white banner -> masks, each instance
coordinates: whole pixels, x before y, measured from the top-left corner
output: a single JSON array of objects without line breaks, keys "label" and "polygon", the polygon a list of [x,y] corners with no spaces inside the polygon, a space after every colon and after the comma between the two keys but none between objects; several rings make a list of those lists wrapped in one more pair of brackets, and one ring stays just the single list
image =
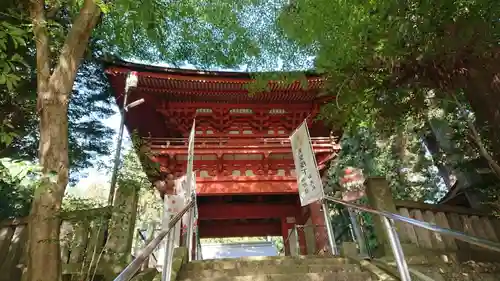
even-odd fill
[{"label": "white banner", "polygon": [[[194,149],[195,129],[195,120],[193,120],[193,123],[191,131],[189,136],[188,143],[188,153],[187,160],[186,179],[189,184],[190,189],[193,185],[193,171],[194,153]],[[191,195],[191,192],[195,192],[195,190],[189,189]]]},{"label": "white banner", "polygon": [[323,199],[324,193],[321,178],[318,170],[314,152],[313,151],[306,122],[304,121],[292,135],[290,138],[291,142],[293,156],[296,169],[297,180],[299,195],[301,202],[301,206],[305,206],[318,200]]},{"label": "white banner", "polygon": [[[164,201],[163,224],[163,228],[167,228],[171,218],[181,211],[182,211],[185,205],[185,198],[184,194],[180,193],[182,194],[176,193],[178,194],[165,194],[164,197]],[[180,180],[176,180],[176,189],[181,187],[177,187],[179,186],[181,181]]]},{"label": "white banner", "polygon": [[[194,172],[193,171],[193,175],[191,183],[191,192],[194,193],[194,197],[196,201],[196,177]],[[194,217],[195,223],[198,218],[198,210],[197,205],[194,209]],[[194,203],[197,204],[197,202]]]},{"label": "white banner", "polygon": [[[196,199],[196,176],[194,172],[192,172],[191,181],[192,182],[188,182],[188,178],[187,175],[180,178],[179,177],[180,183],[180,188],[177,192],[177,194],[182,194],[185,204],[187,204],[192,197],[193,192],[195,196],[194,198]],[[197,212],[197,208],[193,208],[195,209],[195,218],[196,220],[198,216]]]}]

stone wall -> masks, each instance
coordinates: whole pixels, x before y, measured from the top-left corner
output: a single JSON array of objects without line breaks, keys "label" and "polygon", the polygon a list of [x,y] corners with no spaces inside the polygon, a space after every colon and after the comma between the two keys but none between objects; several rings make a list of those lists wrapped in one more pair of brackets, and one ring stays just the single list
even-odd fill
[{"label": "stone wall", "polygon": [[[109,217],[109,208],[99,208],[95,209],[82,211],[76,211],[62,214],[63,220],[61,227],[60,240],[61,250],[62,268],[63,274],[72,274],[84,277],[90,273],[88,269],[96,264],[95,253],[99,254],[104,246],[104,235],[107,225],[107,220]],[[17,281],[22,279],[22,275],[26,267],[26,261],[28,233],[28,218],[5,221],[0,223],[0,273],[0,281]]]}]

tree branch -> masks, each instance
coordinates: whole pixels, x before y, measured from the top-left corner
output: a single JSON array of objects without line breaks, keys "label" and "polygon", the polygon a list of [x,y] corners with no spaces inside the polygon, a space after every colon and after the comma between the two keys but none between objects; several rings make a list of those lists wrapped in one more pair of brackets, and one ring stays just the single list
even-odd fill
[{"label": "tree branch", "polygon": [[85,0],[82,7],[67,36],[59,57],[59,60],[50,79],[50,87],[64,98],[67,98],[72,88],[78,67],[86,49],[93,30],[99,18],[101,12],[100,7],[96,4],[94,0]]},{"label": "tree branch", "polygon": [[498,178],[500,178],[500,166],[493,158],[489,153],[485,147],[481,140],[478,132],[475,126],[472,122],[471,120],[467,120],[472,138],[477,146],[481,155],[486,159],[490,167]]},{"label": "tree branch", "polygon": [[467,123],[470,134],[469,134],[479,150],[480,155],[486,159],[490,167],[496,176],[500,179],[500,165],[495,161],[486,148],[482,141],[478,131],[477,130],[475,125],[469,117],[466,112],[462,105],[454,94],[451,94],[455,102],[459,107],[459,111],[461,112],[465,119]]},{"label": "tree branch", "polygon": [[45,1],[43,0],[30,0],[30,13],[31,19],[33,26],[33,31],[36,44],[36,60],[37,80],[37,84],[38,92],[42,93],[47,91],[50,74],[50,61],[49,42],[48,33],[46,25],[45,13],[44,9]]}]

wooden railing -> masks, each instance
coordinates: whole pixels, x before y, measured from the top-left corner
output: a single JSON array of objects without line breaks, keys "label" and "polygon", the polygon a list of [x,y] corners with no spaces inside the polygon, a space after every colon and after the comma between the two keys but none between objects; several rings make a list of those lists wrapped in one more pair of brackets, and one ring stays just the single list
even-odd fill
[{"label": "wooden railing", "polygon": [[[441,227],[463,232],[469,235],[486,239],[500,243],[500,220],[490,214],[485,213],[481,211],[467,208],[453,206],[428,204],[418,202],[406,201],[395,201],[395,203],[398,214],[437,225]],[[397,223],[398,232],[402,243],[408,243],[416,245],[420,248],[456,253],[463,258],[467,259],[482,260],[490,260],[493,253],[478,247],[455,239],[451,237],[441,235],[422,228],[402,223]]]},{"label": "wooden railing", "polygon": [[[214,138],[200,137],[195,139],[195,144],[202,147],[207,146],[224,146],[248,144],[248,139],[251,139],[254,145],[265,146],[271,146],[290,147],[290,141],[288,137],[256,137],[252,135],[245,135],[246,138],[231,138],[227,137],[223,138],[216,137]],[[142,138],[152,148],[167,148],[173,146],[187,146],[188,142],[187,138]],[[323,146],[332,147],[332,140],[328,137],[312,137],[311,142],[313,146]]]},{"label": "wooden railing", "polygon": [[[62,265],[63,274],[76,274],[83,277],[82,280],[86,280],[86,276],[94,274],[94,270],[98,257],[102,250],[104,245],[105,233],[110,213],[108,207],[95,209],[75,211],[61,214],[62,220],[60,237]],[[0,281],[16,281],[21,280],[22,274],[26,267],[26,257],[28,241],[28,218],[22,218],[0,222]]]}]

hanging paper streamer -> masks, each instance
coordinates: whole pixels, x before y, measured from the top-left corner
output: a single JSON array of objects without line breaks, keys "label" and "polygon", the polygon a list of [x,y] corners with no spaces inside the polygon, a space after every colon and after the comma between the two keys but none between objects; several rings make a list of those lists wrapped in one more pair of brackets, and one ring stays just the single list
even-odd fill
[{"label": "hanging paper streamer", "polygon": [[340,185],[343,190],[342,199],[345,201],[355,201],[359,199],[365,195],[365,190],[364,183],[365,179],[362,171],[363,170],[351,167],[347,167],[344,171],[344,175],[340,180]]}]

